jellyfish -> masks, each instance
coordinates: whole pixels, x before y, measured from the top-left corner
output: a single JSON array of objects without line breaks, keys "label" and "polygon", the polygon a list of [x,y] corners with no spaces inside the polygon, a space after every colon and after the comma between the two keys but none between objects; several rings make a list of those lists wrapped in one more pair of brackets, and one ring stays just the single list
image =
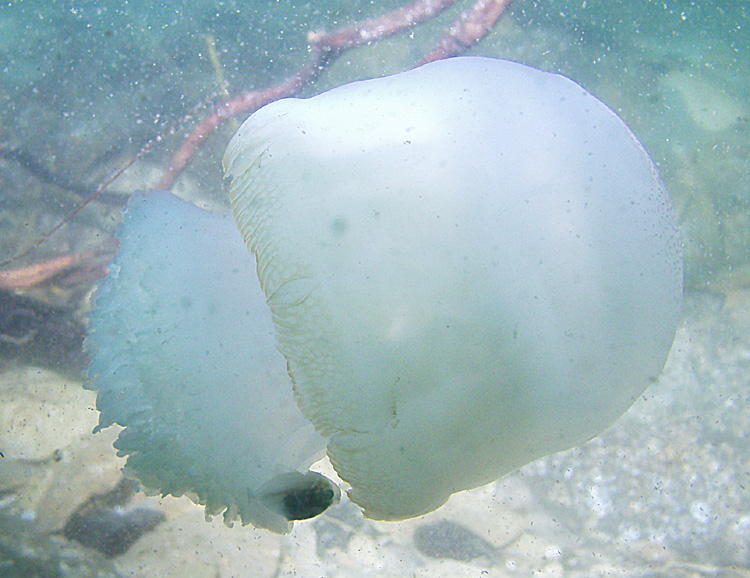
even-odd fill
[{"label": "jellyfish", "polygon": [[89,340],[92,387],[99,389],[100,428],[115,422],[125,427],[116,445],[143,484],[167,494],[189,494],[211,512],[278,532],[288,531],[292,520],[312,517],[340,499],[338,485],[310,467],[325,454],[365,516],[385,520],[408,519],[437,509],[454,493],[484,485],[545,455],[584,443],[611,425],[661,373],[679,321],[682,286],[682,255],[672,205],[650,159],[632,132],[609,108],[569,79],[511,62],[481,57],[460,57],[432,63],[394,76],[351,83],[307,99],[286,99],[267,105],[250,116],[229,143],[224,159],[233,217],[204,212],[164,192],[133,196],[119,234],[123,246],[96,298]]}]

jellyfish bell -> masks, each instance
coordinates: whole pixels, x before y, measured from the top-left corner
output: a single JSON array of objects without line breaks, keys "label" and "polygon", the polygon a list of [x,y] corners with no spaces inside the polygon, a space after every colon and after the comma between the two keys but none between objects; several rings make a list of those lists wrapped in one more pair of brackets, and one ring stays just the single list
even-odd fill
[{"label": "jellyfish bell", "polygon": [[308,99],[286,99],[261,108],[246,121],[229,144],[224,160],[238,232],[230,219],[203,212],[163,193],[135,196],[120,232],[121,250],[96,299],[89,341],[102,427],[114,422],[126,426],[117,445],[144,484],[168,494],[191,493],[208,511],[280,532],[289,531],[291,520],[311,518],[339,499],[337,485],[308,468],[326,452],[340,477],[351,485],[349,495],[369,517],[392,520],[414,517],[438,508],[453,493],[482,485],[540,457],[582,443],[609,427],[660,373],[674,337],[682,291],[682,256],[670,201],[647,154],[623,122],[592,95],[565,78],[501,60],[471,57],[440,61],[391,77],[352,83]]},{"label": "jellyfish bell", "polygon": [[506,61],[473,57],[440,61],[394,76],[349,84],[309,99],[288,99],[265,106],[246,121],[229,144],[224,160],[236,222],[258,261],[258,271],[301,410],[328,440],[327,452],[339,475],[353,486],[348,495],[373,518],[409,518],[438,508],[452,493],[485,484],[537,458],[585,442],[613,423],[660,373],[672,343],[679,316],[682,276],[681,251],[670,201],[647,154],[626,125],[601,102],[569,79]]}]

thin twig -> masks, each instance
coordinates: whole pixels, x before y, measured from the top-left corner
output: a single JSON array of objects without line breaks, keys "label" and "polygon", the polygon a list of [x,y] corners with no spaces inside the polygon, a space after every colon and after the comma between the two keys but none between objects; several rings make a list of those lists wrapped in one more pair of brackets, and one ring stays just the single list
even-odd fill
[{"label": "thin twig", "polygon": [[[314,32],[309,34],[310,56],[303,67],[278,85],[255,91],[227,100],[217,106],[214,112],[196,126],[175,154],[157,184],[156,188],[169,189],[207,138],[228,119],[252,112],[264,105],[282,98],[293,96],[316,78],[325,67],[346,50],[385,38],[415,26],[435,16],[454,4],[457,0],[416,0],[410,4],[382,16],[370,19],[329,32]],[[512,0],[477,0],[475,4],[461,15],[437,45],[418,64],[456,55],[477,43],[490,31]],[[73,211],[22,252],[0,263],[0,267],[5,267],[32,252],[79,213],[137,161],[148,153],[167,136],[171,134],[198,110],[217,96],[213,95],[148,143],[126,164],[114,172],[103,182]],[[60,273],[66,267],[75,267],[80,262],[81,256],[67,255],[39,264],[0,273],[0,288],[24,287],[29,283],[40,283]],[[4,154],[27,166],[33,165],[37,171],[41,168],[25,157],[20,157],[11,149],[5,148]]]},{"label": "thin twig", "polygon": [[[56,224],[26,249],[10,258],[0,263],[0,267],[5,267],[22,258],[34,251],[57,231],[69,222],[94,200],[137,161],[153,149],[155,145],[174,132],[185,120],[185,116],[173,123],[158,135],[145,144],[132,159],[123,166],[117,169],[91,193],[71,212],[63,219]],[[215,98],[216,94],[212,95],[191,109],[187,116],[191,116]]]},{"label": "thin twig", "polygon": [[172,158],[168,167],[156,185],[156,189],[169,189],[207,138],[211,134],[228,119],[243,114],[248,114],[271,102],[296,95],[317,77],[322,70],[344,51],[399,33],[437,15],[456,2],[456,0],[419,0],[380,17],[370,19],[329,32],[314,32],[309,34],[310,56],[303,67],[278,85],[255,91],[230,99],[219,105],[214,113],[203,121],[195,128]]},{"label": "thin twig", "polygon": [[[251,92],[222,103],[215,112],[196,127],[173,157],[169,166],[156,185],[160,189],[169,189],[208,136],[229,118],[242,114],[248,114],[271,102],[296,95],[304,86],[308,84],[331,62],[345,50],[387,37],[412,27],[438,14],[454,4],[456,0],[419,0],[407,6],[382,16],[348,26],[329,33],[321,32],[308,34],[311,56],[303,68],[277,86]],[[417,65],[457,55],[480,41],[492,28],[508,6],[511,0],[477,0],[472,8],[462,13],[437,46],[426,55]]]},{"label": "thin twig", "polygon": [[0,290],[9,290],[26,289],[39,286],[54,278],[78,269],[86,271],[85,278],[98,278],[107,275],[107,265],[115,253],[117,242],[107,241],[100,246],[94,249],[74,254],[67,254],[39,263],[15,269],[0,271]]},{"label": "thin twig", "polygon": [[505,11],[511,0],[478,0],[470,9],[463,13],[457,21],[453,24],[437,46],[420,61],[419,65],[454,56],[463,52],[481,41],[490,31]]},{"label": "thin twig", "polygon": [[38,161],[27,151],[10,145],[6,143],[0,143],[0,157],[13,161],[31,173],[37,178],[42,181],[81,196],[87,196],[91,194],[92,188],[77,183],[60,174],[56,174],[48,170],[43,164]]}]

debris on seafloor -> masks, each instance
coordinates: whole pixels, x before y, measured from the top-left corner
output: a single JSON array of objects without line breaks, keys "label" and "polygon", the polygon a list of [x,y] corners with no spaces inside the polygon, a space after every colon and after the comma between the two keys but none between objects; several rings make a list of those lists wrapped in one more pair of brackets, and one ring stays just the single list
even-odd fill
[{"label": "debris on seafloor", "polygon": [[120,576],[116,571],[112,563],[101,554],[56,535],[51,535],[39,530],[33,521],[22,516],[15,515],[6,510],[0,510],[0,574],[5,578],[116,578]]},{"label": "debris on seafloor", "polygon": [[27,364],[79,371],[87,364],[82,349],[85,328],[72,307],[54,306],[26,296],[0,290],[0,355],[4,359],[20,365]]},{"label": "debris on seafloor", "polygon": [[124,553],[144,534],[150,531],[166,519],[162,512],[151,507],[139,507],[129,506],[128,503],[138,487],[138,483],[124,477],[113,490],[102,494],[94,494],[71,515],[62,531],[64,537],[95,549],[109,557],[114,557]]},{"label": "debris on seafloor", "polygon": [[438,559],[451,559],[463,562],[472,562],[487,566],[494,565],[498,560],[498,549],[492,544],[461,524],[450,520],[441,520],[436,522],[422,525],[415,530],[413,539],[416,549],[425,556]]}]

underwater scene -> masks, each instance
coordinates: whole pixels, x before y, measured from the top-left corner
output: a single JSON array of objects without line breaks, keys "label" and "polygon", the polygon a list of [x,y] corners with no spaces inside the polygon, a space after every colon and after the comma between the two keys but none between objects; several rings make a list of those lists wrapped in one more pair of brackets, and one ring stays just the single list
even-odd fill
[{"label": "underwater scene", "polygon": [[606,577],[750,577],[750,75],[750,4],[739,0],[319,0],[170,0],[163,2],[7,0],[0,13],[0,577]]}]

